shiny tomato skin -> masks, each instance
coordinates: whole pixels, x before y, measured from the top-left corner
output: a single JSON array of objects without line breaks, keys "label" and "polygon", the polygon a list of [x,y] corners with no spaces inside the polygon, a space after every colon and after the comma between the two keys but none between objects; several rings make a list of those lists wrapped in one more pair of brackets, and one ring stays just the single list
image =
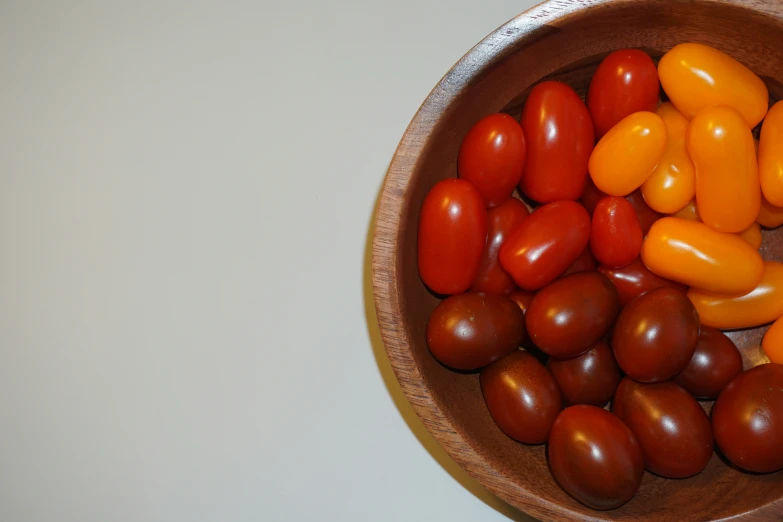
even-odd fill
[{"label": "shiny tomato skin", "polygon": [[757,217],[757,221],[763,228],[772,229],[779,227],[783,222],[783,207],[777,207],[773,205],[762,196],[760,209]]},{"label": "shiny tomato skin", "polygon": [[527,196],[541,204],[561,200],[577,200],[581,196],[587,176],[587,164],[595,142],[594,133],[589,113],[585,105],[573,89],[562,82],[546,81],[534,86],[526,101],[521,118],[521,125],[528,142],[527,157],[519,188]]},{"label": "shiny tomato skin", "polygon": [[743,371],[743,364],[741,355],[734,342],[719,330],[702,325],[694,354],[687,366],[681,373],[676,376],[675,382],[698,399],[707,400],[715,400],[728,383]]},{"label": "shiny tomato skin", "polygon": [[619,384],[611,409],[635,434],[643,452],[646,470],[667,478],[685,478],[701,472],[708,464],[713,452],[713,441],[710,420],[698,402],[684,389],[672,381],[661,382],[653,384],[641,384],[627,377]]},{"label": "shiny tomato skin", "polygon": [[487,211],[488,228],[486,244],[484,248],[478,273],[471,286],[471,291],[490,294],[507,295],[515,289],[516,285],[510,275],[505,272],[498,261],[498,255],[500,248],[507,236],[523,222],[530,214],[525,204],[515,198],[511,198],[504,203]]},{"label": "shiny tomato skin", "polygon": [[762,126],[759,145],[758,156],[760,183],[765,198],[773,205],[779,207],[783,206],[783,148],[781,144],[783,140],[783,102],[777,102],[768,112]]},{"label": "shiny tomato skin", "polygon": [[598,267],[598,272],[603,274],[614,284],[617,289],[621,306],[625,306],[636,297],[646,292],[659,288],[667,287],[676,289],[684,293],[688,290],[685,286],[660,277],[649,271],[644,265],[638,257],[632,263],[620,268],[611,268],[604,266]]},{"label": "shiny tomato skin", "polygon": [[509,273],[520,288],[530,291],[539,289],[553,281],[565,271],[579,256],[588,244],[590,229],[590,218],[583,206],[573,201],[557,201],[539,207],[512,232],[500,248],[499,257],[501,266]]},{"label": "shiny tomato skin", "polygon": [[482,196],[487,207],[493,207],[502,204],[510,198],[524,168],[526,153],[526,144],[525,137],[520,126],[516,120],[507,114],[497,113],[485,117],[473,126],[463,140],[458,155],[458,169],[459,177],[474,184]]},{"label": "shiny tomato skin", "polygon": [[722,391],[712,410],[712,424],[716,443],[728,460],[737,466],[748,471],[759,473],[769,473],[783,469],[783,387],[783,365],[771,363],[758,366],[740,374]]},{"label": "shiny tomato skin", "polygon": [[655,222],[663,216],[662,214],[654,210],[647,205],[640,189],[637,189],[625,197],[633,207],[639,219],[643,234],[646,234]]},{"label": "shiny tomato skin", "polygon": [[621,379],[621,374],[611,350],[606,342],[602,340],[595,344],[585,353],[576,357],[567,359],[550,358],[547,367],[557,383],[561,391],[566,405],[581,404],[587,404],[601,407],[611,399]]},{"label": "shiny tomato skin", "polygon": [[621,49],[611,53],[600,63],[591,80],[586,98],[586,102],[595,127],[597,138],[601,137],[626,116],[641,111],[656,111],[659,95],[659,86],[657,69],[650,56],[645,52],[634,49]]},{"label": "shiny tomato skin", "polygon": [[583,353],[608,333],[620,309],[619,302],[616,289],[606,277],[596,272],[582,272],[558,280],[540,290],[532,300],[525,315],[527,331],[533,344],[549,355],[560,358],[574,357]]},{"label": "shiny tomato skin", "polygon": [[644,470],[644,461],[642,451],[636,436],[618,417],[599,407],[587,405],[574,405],[563,410],[553,424],[549,440],[548,453],[552,474],[561,487],[570,495],[583,504],[593,509],[604,510],[617,508],[631,499],[640,486]]},{"label": "shiny tomato skin", "polygon": [[694,353],[699,336],[699,316],[692,304],[682,292],[671,288],[659,288],[641,295],[628,304],[621,312],[614,327],[611,344],[616,359],[621,369],[630,377],[639,382],[648,383],[658,382],[670,379],[686,368]]},{"label": "shiny tomato skin", "polygon": [[444,365],[457,370],[474,370],[490,364],[518,348],[525,336],[524,315],[516,303],[504,297],[472,293],[465,293],[446,298],[433,311],[428,322],[426,333],[427,343],[433,356]]},{"label": "shiny tomato skin", "polygon": [[462,293],[468,289],[478,273],[487,233],[487,215],[483,200],[477,189],[469,182],[457,179],[447,179],[436,184],[427,195],[421,208],[418,232],[418,270],[423,281],[434,293],[448,295]]},{"label": "shiny tomato skin", "polygon": [[517,441],[529,444],[538,444],[547,442],[552,424],[562,408],[562,400],[560,392],[553,378],[543,365],[530,354],[524,351],[518,350],[495,362],[481,371],[480,383],[487,407],[494,421],[503,432]]},{"label": "shiny tomato skin", "polygon": [[783,316],[773,323],[764,335],[762,342],[762,347],[770,362],[778,364],[783,364]]},{"label": "shiny tomato skin", "polygon": [[609,196],[599,201],[593,214],[591,226],[590,245],[591,250],[596,259],[603,265],[614,268],[619,268],[629,264],[638,257],[642,242],[642,232],[638,217],[630,203],[625,198]]}]

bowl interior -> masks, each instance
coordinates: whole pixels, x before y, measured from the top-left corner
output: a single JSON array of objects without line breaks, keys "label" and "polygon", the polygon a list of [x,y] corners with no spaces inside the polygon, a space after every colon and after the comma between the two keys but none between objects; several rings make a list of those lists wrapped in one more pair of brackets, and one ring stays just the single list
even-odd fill
[{"label": "bowl interior", "polygon": [[[579,3],[559,0],[539,6],[499,29],[473,50],[447,74],[422,107],[402,141],[390,169],[379,209],[373,264],[378,315],[388,354],[407,396],[430,431],[453,457],[485,486],[512,504],[542,519],[621,520],[711,520],[732,517],[753,511],[767,519],[783,519],[783,474],[749,475],[726,465],[716,453],[705,472],[684,480],[668,480],[646,473],[639,493],[623,507],[609,512],[593,512],[572,499],[557,486],[546,467],[545,446],[526,446],[513,441],[499,430],[490,417],[482,397],[477,374],[459,374],[444,368],[430,355],[425,340],[426,321],[438,301],[423,285],[417,273],[416,248],[418,216],[425,194],[437,181],[455,176],[458,144],[474,122],[491,112],[504,111],[517,117],[531,87],[543,79],[558,79],[574,87],[583,97],[596,66],[607,53],[625,47],[642,48],[656,58],[678,43],[688,41],[701,42],[723,50],[753,69],[768,85],[773,102],[783,97],[783,9],[774,2],[745,2],[740,5],[713,1],[650,0]],[[767,361],[759,346],[765,328],[733,332],[747,368]],[[783,261],[783,230],[764,231],[763,256],[771,260]]]}]

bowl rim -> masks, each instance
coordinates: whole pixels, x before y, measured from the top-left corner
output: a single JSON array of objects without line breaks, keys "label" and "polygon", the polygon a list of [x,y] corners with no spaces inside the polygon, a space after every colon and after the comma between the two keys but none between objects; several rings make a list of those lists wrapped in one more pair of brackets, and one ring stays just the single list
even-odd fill
[{"label": "bowl rim", "polygon": [[[548,24],[561,25],[584,14],[587,9],[609,4],[634,4],[638,0],[547,0],[519,14],[492,32],[466,53],[439,81],[416,112],[398,145],[386,174],[377,208],[372,245],[372,285],[378,323],[385,348],[395,375],[407,399],[428,431],[453,459],[475,479],[499,498],[535,517],[547,520],[565,520],[604,521],[599,512],[589,515],[543,498],[498,472],[481,452],[464,439],[427,388],[410,350],[413,334],[403,320],[405,304],[402,300],[398,276],[401,270],[401,257],[397,248],[401,234],[400,221],[409,210],[405,197],[414,171],[429,145],[428,138],[441,122],[441,117],[459,97],[462,90],[483,73],[493,67],[526,41],[537,38],[535,31]],[[707,4],[738,6],[783,20],[783,3],[778,0],[699,0]],[[778,509],[783,508],[783,497],[761,506],[750,512],[731,517],[733,521],[748,515],[756,517],[760,515],[780,516]]]}]

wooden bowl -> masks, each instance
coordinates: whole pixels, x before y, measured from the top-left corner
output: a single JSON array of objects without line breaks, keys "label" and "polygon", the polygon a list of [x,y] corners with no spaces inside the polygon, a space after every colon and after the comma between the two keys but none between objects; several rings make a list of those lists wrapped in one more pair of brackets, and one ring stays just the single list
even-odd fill
[{"label": "wooden bowl", "polygon": [[[783,3],[779,0],[724,1],[720,0],[552,0],[529,10],[492,33],[468,53],[444,77],[427,98],[403,136],[390,167],[379,203],[373,246],[373,286],[379,324],[388,355],[402,389],[428,430],[457,462],[489,490],[516,507],[544,520],[670,520],[699,521],[735,518],[783,521],[783,472],[763,475],[746,474],[728,466],[716,454],[705,471],[689,479],[668,480],[646,473],[640,490],[630,502],[614,511],[598,512],[584,507],[560,489],[548,471],[544,445],[528,446],[515,442],[500,431],[490,417],[480,391],[478,374],[459,374],[446,369],[431,356],[424,337],[427,320],[438,301],[424,286],[418,275],[416,252],[418,216],[425,194],[439,180],[456,177],[457,148],[470,127],[483,116],[500,110],[518,116],[530,87],[546,77],[565,81],[584,96],[594,68],[607,53],[620,48],[642,48],[656,58],[679,42],[701,42],[723,50],[751,68],[766,81],[774,101],[783,97]],[[746,369],[766,360],[759,347],[763,328],[732,333],[742,351]],[[765,258],[781,260],[783,232],[765,231]]]}]

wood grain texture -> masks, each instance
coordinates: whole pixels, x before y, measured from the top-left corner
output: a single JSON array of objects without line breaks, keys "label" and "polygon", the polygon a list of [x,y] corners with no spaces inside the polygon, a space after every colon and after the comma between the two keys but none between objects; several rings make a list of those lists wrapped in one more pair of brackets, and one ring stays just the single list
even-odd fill
[{"label": "wood grain texture", "polygon": [[[418,216],[425,194],[437,181],[456,176],[456,157],[461,139],[479,118],[501,110],[517,116],[531,86],[545,78],[563,79],[584,95],[592,73],[602,57],[613,50],[626,47],[643,48],[656,57],[682,41],[701,42],[723,50],[750,67],[766,81],[774,98],[783,96],[783,3],[778,0],[582,0],[552,0],[527,11],[492,33],[469,52],[444,77],[421,106],[402,139],[391,163],[378,207],[372,259],[374,298],[384,343],[398,382],[425,426],[453,458],[484,486],[512,505],[543,520],[643,520],[647,521],[764,520],[783,520],[783,472],[765,475],[748,475],[728,466],[715,454],[706,471],[694,477],[675,481],[646,474],[640,491],[627,505],[609,512],[592,511],[573,500],[556,485],[547,468],[544,446],[523,446],[504,435],[491,420],[481,395],[477,374],[461,374],[447,370],[431,357],[425,342],[426,321],[437,302],[420,281],[416,265],[416,240]],[[746,368],[765,361],[759,345],[764,328],[731,333],[743,353]],[[768,259],[783,259],[783,231],[765,231],[763,252]]]}]

